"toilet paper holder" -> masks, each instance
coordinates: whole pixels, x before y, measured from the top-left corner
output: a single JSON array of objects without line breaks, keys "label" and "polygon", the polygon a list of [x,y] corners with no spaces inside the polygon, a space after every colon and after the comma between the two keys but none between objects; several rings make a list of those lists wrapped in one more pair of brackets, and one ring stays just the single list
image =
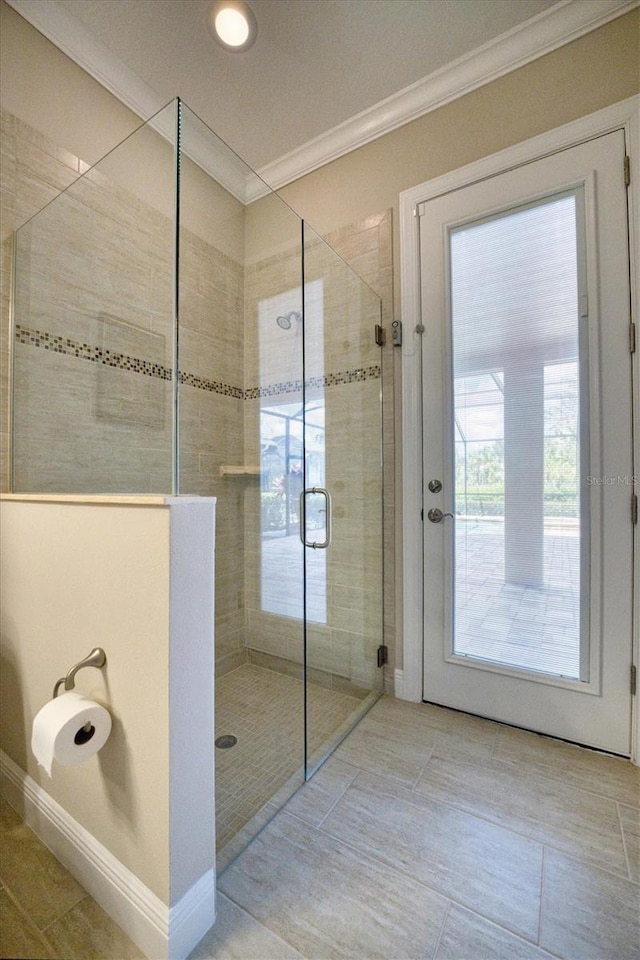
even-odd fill
[{"label": "toilet paper holder", "polygon": [[95,647],[86,657],[77,663],[67,672],[66,676],[59,678],[54,685],[53,694],[53,699],[57,696],[59,688],[64,685],[65,691],[73,690],[75,686],[75,675],[82,667],[92,666],[100,668],[106,664],[106,655],[104,650],[100,647]]}]

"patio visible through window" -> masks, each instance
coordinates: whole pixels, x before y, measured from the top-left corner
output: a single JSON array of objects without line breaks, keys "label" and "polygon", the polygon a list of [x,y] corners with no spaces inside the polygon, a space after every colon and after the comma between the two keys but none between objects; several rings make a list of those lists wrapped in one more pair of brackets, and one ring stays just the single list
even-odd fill
[{"label": "patio visible through window", "polygon": [[580,615],[581,575],[580,459],[587,431],[580,421],[580,354],[576,196],[573,192],[453,231],[450,236],[452,305],[455,558],[453,613],[453,654],[581,680],[581,640],[587,642]]}]

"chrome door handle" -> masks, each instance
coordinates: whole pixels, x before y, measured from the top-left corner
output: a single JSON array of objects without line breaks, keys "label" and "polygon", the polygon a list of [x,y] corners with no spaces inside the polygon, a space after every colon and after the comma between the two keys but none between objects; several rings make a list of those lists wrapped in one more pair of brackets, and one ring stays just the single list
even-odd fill
[{"label": "chrome door handle", "polygon": [[[300,495],[300,539],[305,546],[315,549],[324,549],[328,548],[331,542],[331,498],[327,489],[318,487],[304,489]],[[325,541],[308,541],[306,538],[306,496],[310,494],[319,494],[325,497],[326,508],[320,512],[325,512]]]},{"label": "chrome door handle", "polygon": [[454,517],[454,513],[444,513],[438,508],[433,508],[428,511],[427,516],[430,522],[434,523],[438,523],[442,522],[445,517]]}]

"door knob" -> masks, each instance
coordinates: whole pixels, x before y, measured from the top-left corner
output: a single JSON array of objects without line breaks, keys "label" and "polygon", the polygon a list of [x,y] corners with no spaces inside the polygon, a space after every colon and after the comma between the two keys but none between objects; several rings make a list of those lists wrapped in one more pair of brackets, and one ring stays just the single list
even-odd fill
[{"label": "door knob", "polygon": [[440,523],[446,517],[452,517],[455,515],[451,513],[444,513],[438,508],[433,508],[428,511],[427,516],[430,522],[435,523]]}]

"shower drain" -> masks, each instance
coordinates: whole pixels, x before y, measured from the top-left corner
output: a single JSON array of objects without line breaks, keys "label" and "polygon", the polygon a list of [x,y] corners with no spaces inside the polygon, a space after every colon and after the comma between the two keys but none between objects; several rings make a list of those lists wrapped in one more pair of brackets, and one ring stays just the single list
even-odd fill
[{"label": "shower drain", "polygon": [[215,744],[217,748],[224,749],[228,749],[234,746],[237,742],[237,737],[230,735],[223,735],[219,737],[215,740]]}]

